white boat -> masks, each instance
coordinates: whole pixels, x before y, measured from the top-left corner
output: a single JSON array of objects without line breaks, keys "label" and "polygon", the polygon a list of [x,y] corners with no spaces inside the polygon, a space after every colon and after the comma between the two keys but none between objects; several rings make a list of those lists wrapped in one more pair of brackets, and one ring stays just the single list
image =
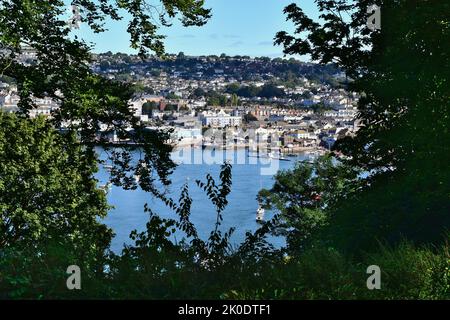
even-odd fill
[{"label": "white boat", "polygon": [[280,154],[282,153],[279,153],[277,156],[276,152],[273,151],[268,154],[268,158],[275,160],[287,161],[291,161]]},{"label": "white boat", "polygon": [[108,182],[104,185],[99,186],[99,189],[106,193],[106,194],[110,191],[112,187],[112,183],[110,182]]}]

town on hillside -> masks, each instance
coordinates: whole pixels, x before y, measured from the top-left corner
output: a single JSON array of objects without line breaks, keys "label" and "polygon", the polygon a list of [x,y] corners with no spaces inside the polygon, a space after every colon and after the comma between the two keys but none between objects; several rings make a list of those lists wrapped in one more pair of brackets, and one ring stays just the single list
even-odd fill
[{"label": "town on hillside", "polygon": [[[217,135],[205,135],[206,131],[215,133],[225,128],[235,145],[247,145],[253,141],[240,133],[251,130],[258,135],[276,136],[278,141],[271,141],[272,145],[278,146],[280,151],[290,153],[309,150],[320,152],[331,149],[336,140],[355,133],[358,129],[357,114],[358,95],[346,90],[346,85],[350,80],[334,65],[323,66],[291,59],[239,56],[187,56],[182,53],[161,58],[153,57],[143,60],[135,55],[107,53],[94,55],[91,69],[106,78],[131,83],[134,94],[129,103],[129,108],[142,125],[150,129],[171,128],[171,143],[176,146],[230,147],[213,140]],[[18,112],[19,97],[14,82],[2,76],[0,84],[0,108],[7,112]],[[51,117],[58,109],[58,102],[48,97],[34,97],[35,108],[28,111],[30,117],[42,116]],[[19,59],[24,65],[36,63],[36,57],[32,50],[25,49]],[[126,143],[113,133],[109,137],[109,143]]]}]

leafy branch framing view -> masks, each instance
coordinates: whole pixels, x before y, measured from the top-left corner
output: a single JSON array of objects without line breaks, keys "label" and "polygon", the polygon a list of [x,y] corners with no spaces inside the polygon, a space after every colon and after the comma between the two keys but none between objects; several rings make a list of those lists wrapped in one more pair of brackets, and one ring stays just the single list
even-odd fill
[{"label": "leafy branch framing view", "polygon": [[[0,298],[47,298],[246,299],[450,299],[449,211],[449,140],[448,124],[450,57],[450,5],[444,1],[315,0],[321,19],[314,22],[296,3],[285,7],[286,18],[295,26],[295,33],[277,32],[274,41],[289,55],[308,55],[312,61],[322,64],[334,63],[345,73],[347,90],[361,95],[358,105],[359,129],[355,135],[338,140],[330,153],[310,163],[297,163],[293,169],[277,172],[272,189],[259,191],[258,202],[276,215],[234,248],[230,240],[234,227],[224,232],[222,223],[232,185],[232,167],[228,162],[222,165],[218,184],[212,174],[196,184],[214,206],[216,222],[207,240],[202,239],[190,218],[193,201],[186,183],[177,202],[167,193],[176,164],[171,160],[170,130],[149,130],[135,118],[128,102],[134,94],[132,84],[107,79],[91,71],[92,49],[82,40],[73,36],[64,16],[66,1],[0,0],[0,67],[2,79],[9,79],[17,86],[19,111],[14,114],[0,113]],[[124,12],[131,17],[127,27],[131,46],[143,60],[152,52],[164,59],[164,36],[159,33],[160,26],[170,26],[173,19],[179,19],[183,26],[203,26],[213,15],[202,0],[134,0],[100,1],[79,0],[70,2],[79,8],[82,22],[96,33],[104,32],[106,19],[118,21]],[[96,151],[98,145],[105,149],[111,166],[111,183],[125,189],[142,189],[165,203],[179,219],[162,219],[147,205],[143,209],[150,216],[144,232],[132,231],[130,237],[134,244],[125,245],[120,254],[111,252],[110,245],[115,232],[101,222],[111,208],[94,175],[102,163]],[[48,117],[31,118],[29,114],[36,106],[33,99],[45,97],[58,101],[59,107]],[[83,273],[83,290],[67,290],[65,269],[70,265],[78,265]],[[383,276],[382,290],[368,290],[365,284],[368,265],[380,265]],[[382,9],[383,29],[373,31],[367,28],[367,8],[375,4]],[[113,133],[133,144],[110,147],[107,137]],[[276,249],[269,239],[281,235],[286,239],[286,247]],[[19,58],[28,49],[36,53],[35,61],[25,64]],[[137,146],[142,156],[136,161],[131,154]],[[181,241],[174,240],[180,233],[185,235]]]}]

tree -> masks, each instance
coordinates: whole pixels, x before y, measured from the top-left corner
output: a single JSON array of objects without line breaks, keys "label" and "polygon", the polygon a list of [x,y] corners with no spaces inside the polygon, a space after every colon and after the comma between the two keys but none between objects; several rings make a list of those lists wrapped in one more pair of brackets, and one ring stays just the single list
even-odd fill
[{"label": "tree", "polygon": [[312,95],[310,91],[306,91],[301,94],[301,98],[306,99],[311,99]]},{"label": "tree", "polygon": [[[323,64],[334,62],[346,72],[348,78],[353,79],[348,88],[362,95],[358,105],[360,129],[355,137],[347,137],[336,144],[336,149],[347,155],[349,164],[360,168],[369,173],[363,188],[337,207],[330,237],[336,243],[350,250],[370,249],[379,238],[397,244],[404,236],[418,243],[439,243],[450,226],[449,204],[448,200],[450,175],[448,170],[450,137],[448,132],[449,72],[449,50],[450,30],[448,22],[449,3],[440,1],[356,1],[326,1],[316,0],[323,22],[314,22],[295,3],[286,7],[285,12],[296,27],[296,36],[280,31],[276,37],[276,43],[283,45],[285,54],[309,54],[313,60]],[[382,8],[382,30],[370,31],[366,24],[368,17],[367,8],[375,4]]]},{"label": "tree", "polygon": [[261,91],[261,89],[253,85],[249,85],[251,86],[244,86],[240,87],[237,93],[240,96],[249,98],[259,96],[259,94]]},{"label": "tree", "polygon": [[[141,232],[133,231],[130,236],[135,244],[125,246],[122,255],[112,260],[110,276],[113,280],[114,290],[119,292],[119,296],[130,296],[137,297],[144,296],[154,299],[173,295],[175,291],[178,296],[188,297],[190,293],[185,291],[196,287],[203,277],[219,274],[225,263],[229,262],[227,257],[230,253],[231,246],[229,241],[234,229],[232,228],[223,233],[220,227],[223,220],[223,212],[228,203],[227,197],[231,191],[232,177],[231,164],[225,163],[221,166],[220,177],[220,183],[217,183],[211,175],[207,175],[206,181],[197,180],[196,185],[203,190],[215,208],[216,223],[208,238],[204,240],[200,237],[196,228],[190,219],[192,204],[193,200],[189,194],[189,184],[183,186],[179,200],[176,201],[168,197],[161,197],[167,206],[177,214],[179,220],[171,219],[163,219],[156,215],[146,204],[145,211],[149,213],[150,218],[145,231]],[[177,232],[185,237],[178,243],[174,243],[171,238]]]},{"label": "tree", "polygon": [[143,94],[145,93],[150,94],[154,94],[154,89],[150,87],[146,86],[142,83],[138,82],[133,85],[133,90],[134,94]]},{"label": "tree", "polygon": [[211,90],[207,92],[207,96],[208,98],[207,103],[212,106],[224,106],[227,104],[227,100],[226,96],[215,91]]},{"label": "tree", "polygon": [[161,70],[157,69],[152,69],[150,72],[151,76],[154,77],[159,77],[161,74]]},{"label": "tree", "polygon": [[283,230],[287,238],[288,250],[292,253],[298,252],[304,249],[306,244],[312,240],[329,221],[329,209],[334,207],[335,202],[342,200],[350,191],[349,189],[357,189],[358,183],[357,179],[358,171],[353,167],[340,163],[335,163],[335,159],[331,156],[324,156],[311,163],[297,162],[293,169],[279,171],[274,177],[275,182],[270,190],[264,189],[259,192],[258,199],[265,209],[275,210],[280,216],[282,222],[277,224],[278,231]]},{"label": "tree", "polygon": [[196,98],[204,97],[206,94],[205,90],[201,88],[197,88],[193,91],[192,96]]},{"label": "tree", "polygon": [[322,115],[325,111],[331,109],[327,107],[323,102],[319,102],[319,103],[312,105],[312,107],[311,107],[314,112],[314,113]]},{"label": "tree", "polygon": [[231,99],[231,106],[237,106],[239,102],[238,96],[236,94],[232,94]]},{"label": "tree", "polygon": [[145,102],[142,106],[142,114],[149,115],[151,115],[154,110],[158,110],[159,108],[157,103],[153,101],[149,101],[151,102]]},{"label": "tree", "polygon": [[239,83],[235,82],[234,83],[228,84],[226,87],[225,91],[228,93],[233,94],[237,94],[240,88],[240,87]]},{"label": "tree", "polygon": [[[170,157],[171,147],[164,142],[170,138],[170,131],[148,131],[134,116],[128,102],[134,94],[131,84],[110,81],[92,72],[90,65],[93,60],[90,46],[72,34],[69,26],[64,19],[67,2],[59,1],[0,1],[0,70],[3,75],[12,79],[17,86],[19,113],[15,116],[0,114],[0,230],[0,253],[2,265],[8,255],[18,262],[7,279],[13,286],[30,280],[30,286],[37,292],[42,289],[41,276],[48,271],[47,284],[54,282],[64,284],[60,279],[69,262],[84,266],[87,275],[92,271],[102,275],[105,265],[103,259],[107,252],[113,232],[100,222],[109,208],[103,191],[99,189],[93,175],[100,162],[95,151],[95,145],[103,145],[110,156],[112,183],[127,188],[137,188],[132,175],[140,175],[139,186],[144,190],[159,196],[155,183],[158,178],[164,187],[170,183],[169,176],[175,166]],[[104,31],[104,22],[108,17],[115,21],[122,19],[119,13],[124,12],[130,19],[128,30],[132,49],[138,50],[139,57],[144,58],[152,51],[161,57],[164,53],[163,35],[158,34],[158,25],[169,25],[172,19],[179,18],[184,26],[203,25],[210,16],[210,10],[204,8],[204,0],[162,1],[158,8],[148,1],[121,0],[79,1],[71,1],[80,8],[82,22],[97,34]],[[142,145],[142,158],[133,162],[130,153],[131,147],[108,149],[105,145],[108,135],[114,132],[122,139],[136,142]],[[36,108],[34,98],[52,98],[58,105],[49,118],[29,119],[30,111]],[[24,54],[28,50],[36,57],[24,64]],[[57,260],[57,269],[45,269]],[[106,56],[117,59],[121,56],[108,52]],[[38,266],[46,270],[41,273],[32,271]],[[15,274],[19,269],[27,275]]]},{"label": "tree", "polygon": [[[51,121],[55,127],[63,125],[79,132],[80,142],[88,147],[85,154],[95,157],[91,149],[95,143],[107,142],[108,136],[114,132],[122,139],[129,140],[145,145],[144,149],[148,156],[134,164],[128,163],[132,170],[127,167],[117,168],[113,173],[127,173],[130,181],[133,175],[143,171],[149,172],[144,179],[145,188],[150,190],[153,182],[150,178],[153,174],[162,174],[161,178],[164,183],[168,183],[168,175],[174,166],[170,159],[170,148],[163,147],[169,132],[146,132],[127,104],[133,94],[130,84],[114,82],[93,74],[90,67],[92,58],[89,46],[77,37],[71,37],[71,31],[62,14],[67,7],[64,1],[41,2],[33,0],[24,1],[3,1],[0,10],[0,34],[2,49],[0,56],[0,68],[3,74],[12,77],[16,82],[20,99],[18,106],[22,114],[26,115],[37,106],[33,102],[34,97],[48,97],[54,99],[60,107],[52,113]],[[170,25],[169,19],[179,18],[184,26],[203,25],[210,16],[210,11],[204,8],[203,0],[163,1],[160,9],[144,0],[136,1],[103,1],[72,1],[81,11],[81,22],[97,33],[104,32],[104,19],[120,20],[120,11],[126,12],[130,18],[128,30],[131,40],[130,46],[138,51],[140,57],[145,58],[151,50],[161,57],[164,52],[163,35],[158,34],[158,25]],[[27,65],[22,63],[21,59],[25,49],[29,49],[36,54],[36,62]],[[114,179],[119,184],[124,181],[122,174]],[[120,159],[110,159],[115,164],[124,164]],[[101,124],[107,130],[100,131]]]},{"label": "tree", "polygon": [[171,92],[167,94],[166,98],[172,100],[176,100],[181,98],[175,94],[176,93]]},{"label": "tree", "polygon": [[164,111],[171,111],[173,112],[178,110],[178,105],[176,104],[169,104],[165,107]]},{"label": "tree", "polygon": [[265,84],[261,89],[258,95],[258,96],[268,98],[279,97],[283,97],[285,94],[284,90],[271,83],[267,84]]},{"label": "tree", "polygon": [[50,126],[44,118],[30,119],[21,119],[14,115],[0,112],[0,248],[37,248],[44,244],[62,243],[69,247],[81,257],[97,253],[102,254],[109,246],[113,232],[98,220],[106,216],[108,209],[105,193],[97,187],[97,181],[93,176],[97,169],[96,162],[86,156],[82,146],[77,143],[76,133],[72,131],[62,134]]}]

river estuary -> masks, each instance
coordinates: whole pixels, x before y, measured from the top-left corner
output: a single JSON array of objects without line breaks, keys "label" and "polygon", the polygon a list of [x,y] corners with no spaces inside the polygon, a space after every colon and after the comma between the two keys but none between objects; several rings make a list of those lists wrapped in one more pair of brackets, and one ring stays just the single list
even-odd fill
[{"label": "river estuary", "polygon": [[[170,190],[172,198],[178,199],[181,187],[188,181],[190,189],[190,194],[193,200],[191,215],[191,220],[196,226],[201,237],[206,238],[214,226],[216,219],[214,208],[204,192],[197,187],[194,181],[198,179],[205,180],[206,174],[210,173],[217,182],[219,178],[221,160],[227,159],[233,164],[232,171],[232,191],[228,198],[229,204],[224,212],[223,230],[227,230],[231,226],[236,228],[231,240],[234,245],[238,245],[245,237],[245,232],[256,230],[259,225],[256,221],[256,213],[258,206],[256,196],[261,188],[270,188],[273,184],[273,176],[279,170],[292,168],[297,160],[307,160],[309,155],[303,154],[284,158],[284,160],[264,158],[257,158],[253,152],[243,149],[212,152],[208,150],[196,149],[189,149],[189,152],[178,151],[173,153],[172,158],[178,165],[171,177],[172,183]],[[120,252],[124,243],[130,243],[129,234],[133,230],[143,231],[148,220],[148,213],[144,213],[144,204],[147,203],[151,209],[162,217],[177,219],[176,215],[159,200],[154,198],[149,194],[139,189],[131,191],[112,186],[108,193],[108,202],[114,207],[106,218],[105,223],[114,230],[116,235],[111,246],[113,251]],[[102,184],[107,183],[110,173],[102,167],[97,176]],[[282,245],[283,239],[273,239],[278,245]],[[266,218],[270,218],[271,212],[266,212]]]}]

